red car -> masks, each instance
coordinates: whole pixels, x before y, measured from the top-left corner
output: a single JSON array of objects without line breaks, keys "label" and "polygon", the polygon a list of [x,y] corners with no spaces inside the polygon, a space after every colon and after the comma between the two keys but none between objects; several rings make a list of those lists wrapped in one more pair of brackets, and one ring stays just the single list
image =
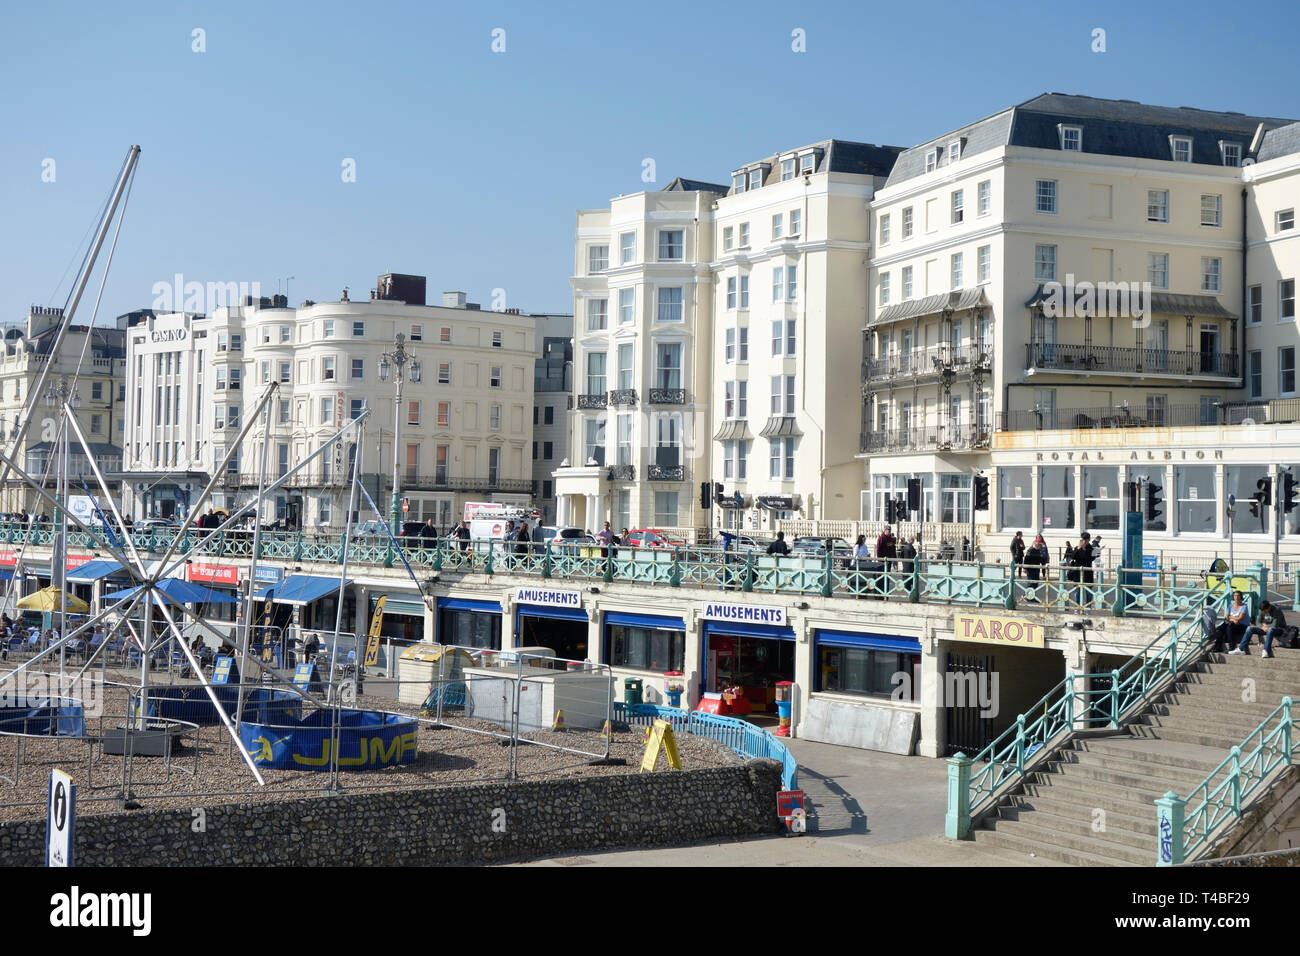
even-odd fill
[{"label": "red car", "polygon": [[656,529],[638,529],[629,531],[622,543],[634,547],[658,548],[662,549],[685,548],[686,544],[682,539],[670,537],[666,532]]}]

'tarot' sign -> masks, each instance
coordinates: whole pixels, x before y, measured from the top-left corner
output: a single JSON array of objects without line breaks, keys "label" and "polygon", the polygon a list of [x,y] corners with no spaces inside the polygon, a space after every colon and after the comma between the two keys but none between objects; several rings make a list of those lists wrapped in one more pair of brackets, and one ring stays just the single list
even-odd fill
[{"label": "'tarot' sign", "polygon": [[715,602],[707,602],[701,616],[706,619],[763,624],[782,627],[787,626],[786,609],[780,606],[749,605]]},{"label": "'tarot' sign", "polygon": [[954,619],[954,639],[960,641],[1040,648],[1045,647],[1045,634],[1043,626],[1021,619],[963,614],[955,614]]},{"label": "'tarot' sign", "polygon": [[559,589],[520,587],[515,590],[515,603],[577,608],[582,606],[580,591]]}]

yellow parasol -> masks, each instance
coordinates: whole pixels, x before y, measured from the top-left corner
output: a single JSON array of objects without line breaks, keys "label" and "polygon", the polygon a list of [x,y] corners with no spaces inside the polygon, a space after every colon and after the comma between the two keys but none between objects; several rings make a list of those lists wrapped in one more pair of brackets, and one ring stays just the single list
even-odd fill
[{"label": "yellow parasol", "polygon": [[76,613],[86,613],[89,609],[88,603],[72,594],[67,595],[66,605],[61,607],[61,591],[57,588],[49,586],[26,596],[17,601],[17,606],[22,609],[49,612],[61,610]]}]

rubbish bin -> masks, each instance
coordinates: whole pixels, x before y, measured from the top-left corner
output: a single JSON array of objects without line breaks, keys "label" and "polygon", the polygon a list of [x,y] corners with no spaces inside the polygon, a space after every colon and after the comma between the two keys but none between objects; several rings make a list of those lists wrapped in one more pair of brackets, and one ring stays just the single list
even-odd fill
[{"label": "rubbish bin", "polygon": [[775,699],[779,721],[779,725],[776,731],[776,736],[785,737],[790,736],[792,705],[792,681],[781,681],[776,684],[775,691]]},{"label": "rubbish bin", "polygon": [[642,704],[642,699],[643,683],[642,679],[632,678],[625,678],[625,685],[624,702],[626,706],[632,706]]}]

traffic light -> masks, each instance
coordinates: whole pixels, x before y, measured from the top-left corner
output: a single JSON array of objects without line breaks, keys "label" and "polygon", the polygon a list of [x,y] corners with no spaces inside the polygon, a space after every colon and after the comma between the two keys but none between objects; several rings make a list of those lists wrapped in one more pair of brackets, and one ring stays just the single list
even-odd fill
[{"label": "traffic light", "polygon": [[1281,493],[1282,506],[1284,513],[1289,513],[1297,507],[1297,488],[1300,483],[1290,472],[1283,474]]},{"label": "traffic light", "polygon": [[896,500],[895,505],[895,510],[897,521],[906,521],[910,519],[912,511],[909,507],[908,502],[901,494]]},{"label": "traffic light", "polygon": [[700,498],[700,505],[702,509],[710,509],[712,504],[711,496],[712,486],[711,482],[706,481],[701,483]]},{"label": "traffic light", "polygon": [[1258,491],[1256,496],[1260,501],[1261,505],[1268,506],[1272,504],[1272,497],[1271,493],[1272,487],[1272,480],[1270,476],[1257,480],[1257,487]]},{"label": "traffic light", "polygon": [[982,476],[975,476],[974,481],[974,510],[979,511],[985,511],[989,509],[989,478]]},{"label": "traffic light", "polygon": [[892,524],[897,521],[896,502],[894,498],[886,498],[885,505],[885,519],[887,523]]},{"label": "traffic light", "polygon": [[920,512],[922,505],[922,479],[913,477],[908,479],[907,484],[907,509],[911,512]]},{"label": "traffic light", "polygon": [[719,482],[715,482],[713,486],[713,496],[716,501],[720,502],[724,496],[724,489],[723,484]]},{"label": "traffic light", "polygon": [[1256,518],[1260,517],[1261,507],[1265,502],[1263,500],[1264,492],[1257,492],[1251,498],[1249,506],[1251,516]]},{"label": "traffic light", "polygon": [[1162,487],[1152,482],[1147,482],[1146,520],[1150,523],[1156,523],[1162,514],[1160,507],[1164,502],[1160,495]]}]

